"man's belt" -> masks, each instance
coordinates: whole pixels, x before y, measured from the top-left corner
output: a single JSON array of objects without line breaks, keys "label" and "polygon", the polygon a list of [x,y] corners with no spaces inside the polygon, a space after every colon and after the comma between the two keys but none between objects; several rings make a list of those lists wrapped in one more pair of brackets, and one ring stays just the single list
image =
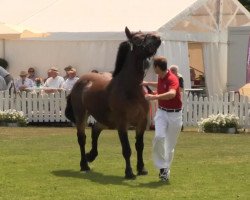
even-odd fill
[{"label": "man's belt", "polygon": [[158,108],[167,112],[179,112],[183,109],[169,109],[161,107]]}]

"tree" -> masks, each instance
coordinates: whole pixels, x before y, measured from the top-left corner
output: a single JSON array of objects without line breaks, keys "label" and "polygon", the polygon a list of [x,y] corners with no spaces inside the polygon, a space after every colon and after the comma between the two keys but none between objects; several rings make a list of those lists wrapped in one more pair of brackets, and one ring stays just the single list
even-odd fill
[{"label": "tree", "polygon": [[239,0],[240,3],[249,11],[250,11],[250,0]]}]

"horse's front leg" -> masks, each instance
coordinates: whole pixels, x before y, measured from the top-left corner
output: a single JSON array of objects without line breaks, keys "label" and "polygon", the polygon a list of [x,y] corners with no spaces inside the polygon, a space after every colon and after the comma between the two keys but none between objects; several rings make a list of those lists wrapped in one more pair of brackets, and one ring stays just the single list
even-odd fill
[{"label": "horse's front leg", "polygon": [[86,158],[88,162],[91,162],[95,160],[95,159],[98,155],[98,139],[100,134],[102,130],[102,128],[98,126],[97,122],[96,124],[93,125],[91,131],[92,144],[92,148],[89,153],[86,154]]},{"label": "horse's front leg", "polygon": [[80,147],[81,157],[80,165],[81,169],[81,171],[85,171],[85,172],[90,170],[85,154],[85,149],[86,139],[85,128],[83,124],[84,123],[76,123],[77,131],[78,143]]},{"label": "horse's front leg", "polygon": [[125,173],[125,178],[128,179],[135,179],[136,177],[133,172],[130,161],[131,154],[131,150],[128,138],[128,135],[127,130],[125,131],[118,130],[119,137],[122,147],[122,152],[123,156],[125,159],[126,164]]},{"label": "horse's front leg", "polygon": [[145,167],[144,164],[143,157],[144,141],[144,130],[142,131],[136,130],[136,141],[135,146],[137,153],[137,174],[140,175],[147,175],[148,173],[148,172]]}]

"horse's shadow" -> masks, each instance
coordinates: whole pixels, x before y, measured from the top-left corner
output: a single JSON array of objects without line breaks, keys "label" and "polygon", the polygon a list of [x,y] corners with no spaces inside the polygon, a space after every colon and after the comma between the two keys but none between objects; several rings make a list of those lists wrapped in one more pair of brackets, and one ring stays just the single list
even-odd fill
[{"label": "horse's shadow", "polygon": [[106,184],[123,185],[125,180],[123,177],[122,177],[110,175],[103,175],[102,173],[96,172],[92,170],[90,172],[84,173],[79,171],[69,170],[59,170],[50,172],[56,176],[63,177],[69,177],[74,178],[85,179],[102,184]]},{"label": "horse's shadow", "polygon": [[[128,186],[135,187],[135,184],[132,183],[128,180],[123,177],[111,175],[105,175],[101,173],[93,171],[86,173],[82,173],[78,171],[70,170],[58,170],[50,172],[54,175],[60,177],[69,177],[73,178],[86,179],[91,181],[97,183],[104,185],[124,185]],[[170,183],[165,183],[157,181],[153,182],[143,183],[136,184],[139,187],[155,188],[160,187],[166,185],[170,185]]]}]

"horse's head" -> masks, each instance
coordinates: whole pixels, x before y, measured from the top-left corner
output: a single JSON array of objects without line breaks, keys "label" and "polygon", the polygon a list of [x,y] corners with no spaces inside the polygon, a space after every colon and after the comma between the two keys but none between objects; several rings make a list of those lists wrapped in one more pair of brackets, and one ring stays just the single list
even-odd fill
[{"label": "horse's head", "polygon": [[140,31],[138,32],[132,33],[126,26],[125,31],[126,35],[131,45],[131,48],[136,50],[143,58],[148,58],[154,55],[156,55],[155,54],[161,43],[160,35],[159,37],[156,33],[157,32],[144,33]]}]

